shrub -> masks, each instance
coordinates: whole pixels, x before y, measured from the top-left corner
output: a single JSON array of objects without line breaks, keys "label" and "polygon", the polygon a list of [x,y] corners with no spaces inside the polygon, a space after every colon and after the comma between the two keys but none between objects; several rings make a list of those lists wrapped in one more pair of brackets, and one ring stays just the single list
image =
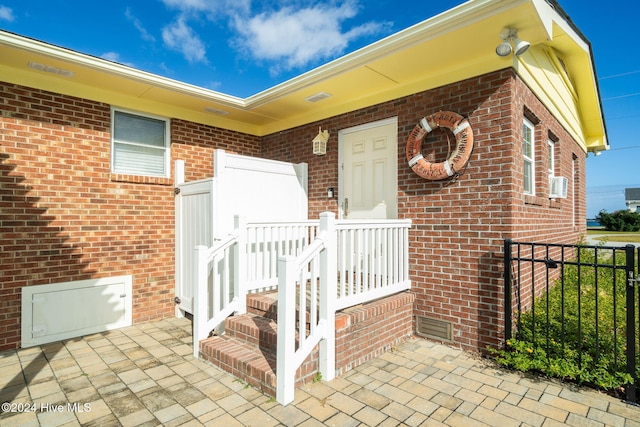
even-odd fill
[{"label": "shrub", "polygon": [[[580,249],[580,265],[564,265],[564,280],[559,279],[542,295],[534,301],[534,309],[522,313],[516,321],[517,329],[516,337],[507,341],[505,350],[489,349],[499,364],[525,372],[531,371],[562,379],[590,385],[606,390],[619,390],[634,380],[626,371],[626,274],[624,269],[597,268],[593,250]],[[597,261],[604,264],[626,265],[625,254],[621,253],[615,260],[604,259]],[[640,360],[638,360],[636,378],[640,378]],[[636,328],[637,341],[639,334]]]},{"label": "shrub", "polygon": [[607,213],[606,210],[601,210],[599,214],[596,216],[596,220],[608,231],[618,231],[635,232],[640,231],[640,212],[632,212],[628,210],[619,210],[612,213]]}]

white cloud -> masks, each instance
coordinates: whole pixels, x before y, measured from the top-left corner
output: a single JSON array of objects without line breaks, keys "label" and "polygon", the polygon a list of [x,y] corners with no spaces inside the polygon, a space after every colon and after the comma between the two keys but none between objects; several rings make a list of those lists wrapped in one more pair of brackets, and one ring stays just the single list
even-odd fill
[{"label": "white cloud", "polygon": [[11,8],[4,6],[0,6],[0,20],[3,20],[11,22],[14,20],[13,10]]},{"label": "white cloud", "polygon": [[263,13],[248,19],[235,18],[235,28],[240,35],[238,43],[256,59],[281,62],[276,66],[271,70],[277,72],[281,69],[291,69],[335,57],[343,53],[350,42],[361,36],[377,34],[384,29],[385,24],[370,22],[343,32],[341,25],[344,21],[357,15],[357,2],[348,1],[340,6],[320,5],[298,9],[287,7],[275,12]]},{"label": "white cloud", "polygon": [[135,68],[134,64],[121,61],[120,56],[120,54],[116,52],[107,52],[100,55],[101,58],[114,62],[124,65],[130,66]]},{"label": "white cloud", "polygon": [[185,17],[181,15],[175,22],[164,27],[162,31],[163,40],[166,46],[173,50],[180,52],[190,63],[199,62],[207,63],[206,54],[206,49],[204,44],[199,37],[185,21]]},{"label": "white cloud", "polygon": [[197,22],[198,28],[212,30],[203,26],[209,24],[223,25],[216,34],[215,38],[228,35],[230,44],[252,59],[271,64],[271,72],[276,74],[282,71],[315,64],[332,59],[344,53],[351,42],[359,38],[388,32],[390,23],[380,22],[368,22],[348,28],[346,21],[356,17],[360,8],[358,0],[326,0],[322,2],[305,0],[279,0],[272,2],[252,2],[248,0],[161,0],[166,7],[178,11],[174,22],[164,27],[162,34],[165,45],[171,49],[181,52],[189,62],[207,62],[206,47],[202,40],[205,34],[194,31],[193,23]]},{"label": "white cloud", "polygon": [[140,33],[143,39],[151,42],[155,42],[155,37],[149,33],[138,18],[134,16],[130,8],[126,8],[125,15],[128,20],[132,22],[135,27]]},{"label": "white cloud", "polygon": [[119,58],[119,54],[115,52],[106,52],[101,55],[102,58],[110,61],[117,62],[118,62]]},{"label": "white cloud", "polygon": [[218,81],[210,81],[209,83],[205,84],[205,87],[212,90],[217,90],[222,86],[222,82]]},{"label": "white cloud", "polygon": [[247,14],[250,10],[251,0],[161,0],[168,7],[179,10],[183,14],[190,14],[205,13],[210,20],[215,20],[221,17],[226,17],[231,14],[236,13]]}]

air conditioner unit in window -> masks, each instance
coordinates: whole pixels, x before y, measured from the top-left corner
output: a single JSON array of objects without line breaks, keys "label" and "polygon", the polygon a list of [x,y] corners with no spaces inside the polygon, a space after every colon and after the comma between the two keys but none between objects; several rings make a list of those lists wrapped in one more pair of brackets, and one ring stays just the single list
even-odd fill
[{"label": "air conditioner unit in window", "polygon": [[565,177],[549,177],[549,198],[567,198],[568,179]]}]

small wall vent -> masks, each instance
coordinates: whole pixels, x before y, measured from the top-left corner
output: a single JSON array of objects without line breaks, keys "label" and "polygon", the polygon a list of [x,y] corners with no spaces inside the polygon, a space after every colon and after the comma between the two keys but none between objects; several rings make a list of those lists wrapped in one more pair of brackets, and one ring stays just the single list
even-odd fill
[{"label": "small wall vent", "polygon": [[449,341],[453,341],[453,326],[450,322],[424,317],[417,317],[416,328],[416,334],[440,340]]},{"label": "small wall vent", "polygon": [[306,101],[314,103],[327,98],[331,96],[331,94],[324,92],[320,92],[305,98],[305,102]]}]

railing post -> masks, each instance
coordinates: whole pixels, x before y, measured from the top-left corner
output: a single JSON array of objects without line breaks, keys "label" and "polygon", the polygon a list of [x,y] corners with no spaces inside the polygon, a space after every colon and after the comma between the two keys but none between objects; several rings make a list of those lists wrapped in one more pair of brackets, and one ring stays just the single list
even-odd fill
[{"label": "railing post", "polygon": [[[184,238],[182,230],[183,222],[183,200],[179,190],[179,186],[185,183],[185,175],[184,160],[176,160],[174,164],[174,179],[175,205],[174,209],[175,223],[175,291],[175,295],[177,299],[182,295],[179,295],[184,287],[183,281],[184,277],[183,271],[185,263],[186,254],[182,253],[182,239]],[[183,318],[184,314],[180,307],[180,303],[175,303],[175,315],[179,318]]]},{"label": "railing post", "polygon": [[320,260],[320,322],[324,322],[324,337],[319,344],[319,369],[323,379],[329,381],[335,377],[335,319],[337,291],[337,238],[335,222],[335,214],[332,212],[323,212],[320,216],[320,233],[326,233],[325,250],[321,251]]},{"label": "railing post", "polygon": [[207,320],[207,303],[208,299],[207,290],[208,278],[207,247],[202,245],[194,247],[194,265],[193,304],[193,356],[197,358],[199,355],[199,341],[207,337],[205,332]]},{"label": "railing post", "polygon": [[511,266],[512,244],[512,239],[505,239],[504,242],[504,309],[505,347],[506,345],[506,341],[512,338],[512,285]]},{"label": "railing post", "polygon": [[626,334],[626,344],[627,372],[634,379],[631,384],[627,384],[625,388],[626,401],[636,403],[636,387],[635,383],[637,380],[636,365],[635,316],[635,295],[636,291],[635,262],[635,247],[632,245],[625,245],[626,263],[626,275],[627,279],[626,294],[626,321],[627,325]]},{"label": "railing post", "polygon": [[278,261],[278,315],[277,320],[278,330],[277,334],[276,397],[277,402],[283,405],[286,405],[294,400],[295,383],[295,373],[298,366],[293,366],[293,369],[288,369],[287,360],[293,360],[295,352],[295,332],[296,288],[295,284],[296,264],[296,258],[292,256],[281,256]]},{"label": "railing post", "polygon": [[237,310],[236,314],[244,314],[247,312],[246,299],[248,293],[247,288],[247,230],[245,218],[235,214],[234,219],[234,234],[237,235],[237,242],[233,251],[234,273],[234,297],[237,298]]},{"label": "railing post", "polygon": [[409,227],[402,229],[401,231],[403,242],[401,249],[403,253],[398,255],[402,258],[402,281],[406,281],[410,280],[409,273]]}]

